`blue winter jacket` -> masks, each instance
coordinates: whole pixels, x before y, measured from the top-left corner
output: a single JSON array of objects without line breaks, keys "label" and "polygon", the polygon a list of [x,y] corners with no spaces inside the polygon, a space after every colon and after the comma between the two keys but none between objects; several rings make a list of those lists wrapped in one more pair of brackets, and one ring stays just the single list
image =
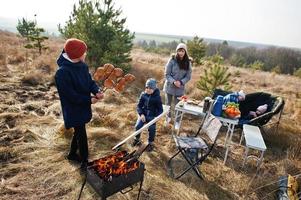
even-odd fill
[{"label": "blue winter jacket", "polygon": [[163,112],[162,101],[160,96],[160,92],[158,88],[157,87],[151,95],[149,95],[144,92],[141,93],[137,107],[137,111],[139,115],[143,114],[147,117],[151,118],[155,117],[159,115]]},{"label": "blue winter jacket", "polygon": [[62,56],[64,52],[58,57],[57,63],[59,67],[55,75],[55,80],[59,95],[61,103],[65,127],[68,128],[77,126],[81,126],[90,121],[92,116],[91,107],[91,93],[96,94],[99,89],[95,82],[93,81],[89,72],[88,67],[84,62],[73,63]]},{"label": "blue winter jacket", "polygon": [[231,93],[227,95],[223,98],[223,104],[225,105],[229,102],[239,103],[237,102],[239,102],[238,97],[239,96],[237,92],[233,92],[235,93]]}]

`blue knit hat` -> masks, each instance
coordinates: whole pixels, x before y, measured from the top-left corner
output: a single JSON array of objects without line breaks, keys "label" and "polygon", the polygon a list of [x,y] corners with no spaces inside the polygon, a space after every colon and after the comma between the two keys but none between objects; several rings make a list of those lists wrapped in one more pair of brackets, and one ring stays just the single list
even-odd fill
[{"label": "blue knit hat", "polygon": [[151,78],[147,80],[145,86],[146,87],[153,89],[153,90],[157,88],[156,85],[156,80],[152,78]]}]

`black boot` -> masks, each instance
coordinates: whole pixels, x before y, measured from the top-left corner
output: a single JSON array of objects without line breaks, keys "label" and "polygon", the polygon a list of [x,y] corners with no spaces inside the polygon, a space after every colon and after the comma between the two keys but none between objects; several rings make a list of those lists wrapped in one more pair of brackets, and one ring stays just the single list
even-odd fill
[{"label": "black boot", "polygon": [[83,161],[81,164],[80,169],[82,173],[86,173],[88,164],[88,161]]},{"label": "black boot", "polygon": [[82,160],[77,154],[71,154],[69,153],[66,158],[70,161],[72,161],[80,163]]},{"label": "black boot", "polygon": [[146,149],[146,151],[151,152],[154,150],[154,144],[153,143],[149,143]]},{"label": "black boot", "polygon": [[140,140],[140,139],[135,138],[132,144],[133,148],[135,146],[140,146],[142,144]]}]

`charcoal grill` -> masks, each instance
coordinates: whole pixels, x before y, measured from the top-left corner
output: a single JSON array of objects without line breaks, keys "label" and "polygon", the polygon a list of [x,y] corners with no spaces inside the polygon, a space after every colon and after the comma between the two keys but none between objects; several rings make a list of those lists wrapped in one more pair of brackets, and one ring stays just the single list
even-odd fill
[{"label": "charcoal grill", "polygon": [[[107,179],[109,180],[105,180],[102,178],[94,167],[88,167],[86,177],[88,182],[100,196],[102,200],[118,192],[125,194],[130,191],[133,190],[133,185],[139,182],[140,182],[139,190],[137,199],[139,199],[140,194],[143,183],[144,177],[145,166],[144,163],[137,161],[139,162],[139,164],[138,168],[132,171],[125,174],[121,174],[117,176],[112,176]],[[93,161],[88,164],[88,166],[92,166],[94,162]],[[127,188],[130,188],[125,191],[122,191]]]},{"label": "charcoal grill", "polygon": [[[140,148],[130,153],[130,154],[126,153],[126,157],[124,160],[127,162],[138,162],[138,167],[134,170],[127,173],[116,176],[112,176],[104,178],[100,175],[98,171],[93,167],[96,161],[89,162],[86,174],[86,178],[81,188],[80,194],[78,199],[80,199],[81,193],[87,180],[89,184],[90,184],[103,200],[110,196],[118,192],[125,194],[133,189],[133,185],[140,182],[140,185],[137,199],[139,199],[143,183],[144,178],[145,164],[137,160],[141,155],[148,147],[148,145],[141,145]],[[136,131],[120,142],[111,149],[118,153],[121,147],[125,143],[139,134],[144,130],[145,130],[164,116],[169,112],[169,106],[163,105],[163,112],[158,116],[146,124],[140,129]],[[128,190],[124,191],[125,188],[129,188]]]},{"label": "charcoal grill", "polygon": [[[145,164],[139,161],[138,159],[145,150],[148,147],[143,145],[139,149],[129,153],[125,151],[118,151],[114,154],[109,155],[105,157],[89,162],[87,167],[86,176],[82,185],[80,193],[78,199],[80,199],[82,191],[86,182],[87,181],[103,200],[112,195],[118,192],[125,194],[133,190],[133,185],[140,182],[140,184],[137,199],[139,199],[143,183],[144,178]],[[104,167],[107,171],[103,171],[98,167],[102,166],[98,163],[107,163],[111,161],[113,156],[116,162],[120,162],[128,167],[121,168],[113,164],[112,167]],[[121,172],[120,169],[124,169],[129,170]],[[116,173],[118,169],[120,173]]]}]

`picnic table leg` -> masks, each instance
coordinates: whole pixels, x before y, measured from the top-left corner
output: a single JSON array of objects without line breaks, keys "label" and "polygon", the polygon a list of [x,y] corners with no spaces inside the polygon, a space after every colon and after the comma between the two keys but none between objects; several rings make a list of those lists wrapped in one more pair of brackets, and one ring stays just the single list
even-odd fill
[{"label": "picnic table leg", "polygon": [[244,134],[243,130],[242,132],[239,145],[241,145],[244,135]]},{"label": "picnic table leg", "polygon": [[232,141],[233,134],[235,126],[234,124],[230,124],[230,134],[229,141],[229,145],[231,145]]},{"label": "picnic table leg", "polygon": [[265,151],[261,151],[261,155],[257,163],[257,168],[259,168],[263,160],[264,152]]},{"label": "picnic table leg", "polygon": [[243,168],[246,162],[247,161],[249,148],[246,146],[245,157],[244,156],[243,166]]},{"label": "picnic table leg", "polygon": [[225,145],[223,146],[227,147],[228,138],[229,138],[230,127],[228,123],[227,124],[227,129],[225,141]]},{"label": "picnic table leg", "polygon": [[227,146],[226,149],[225,158],[224,159],[224,163],[223,163],[225,166],[227,158],[229,150],[229,146]]},{"label": "picnic table leg", "polygon": [[180,119],[178,123],[179,123],[179,128],[180,129],[176,130],[176,134],[178,135],[180,130],[181,125],[184,113],[180,111],[176,110],[175,114],[174,125],[173,127],[175,131],[175,125],[178,118],[180,117]]},{"label": "picnic table leg", "polygon": [[177,110],[175,110],[175,114],[173,126],[173,130],[177,131],[176,132],[176,134],[177,136],[179,132],[177,132],[179,131],[175,129],[175,124],[177,117],[178,119],[179,111]]},{"label": "picnic table leg", "polygon": [[[224,166],[226,163],[227,157],[229,152],[232,141],[232,138],[234,130],[235,125],[233,124],[231,124],[227,123],[228,127],[226,138],[225,144],[226,150],[224,161]],[[229,132],[230,132],[230,136],[228,137]]]}]

